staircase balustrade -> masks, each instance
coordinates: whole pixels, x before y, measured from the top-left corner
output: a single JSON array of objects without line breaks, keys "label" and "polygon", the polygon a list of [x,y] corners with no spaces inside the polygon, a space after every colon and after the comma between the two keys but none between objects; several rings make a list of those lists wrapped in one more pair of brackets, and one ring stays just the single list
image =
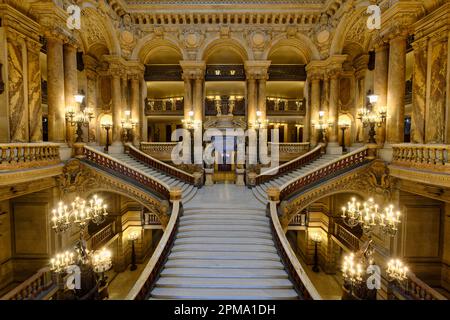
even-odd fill
[{"label": "staircase balustrade", "polygon": [[9,143],[7,144],[0,144],[0,170],[14,170],[26,168],[33,168],[47,166],[57,164],[60,162],[59,145],[54,143]]},{"label": "staircase balustrade", "polygon": [[89,162],[106,170],[113,174],[121,174],[121,175],[131,179],[138,184],[161,196],[165,199],[170,199],[170,187],[161,181],[138,170],[130,168],[127,164],[124,163],[92,148],[85,146],[83,152],[85,161]]},{"label": "staircase balustrade", "polygon": [[[368,162],[371,154],[369,145],[348,154],[344,155],[330,163],[324,165],[307,174],[287,183],[280,187],[280,199],[284,200],[297,193],[304,188],[309,187],[321,181],[326,178],[330,178],[347,171],[353,168]],[[315,149],[311,152],[321,152]],[[314,159],[312,155],[308,157],[312,157]]]},{"label": "staircase balustrade", "polygon": [[48,300],[51,296],[51,295],[57,291],[57,285],[53,280],[51,276],[50,267],[46,267],[41,269],[35,274],[15,288],[5,295],[0,298],[0,300],[32,300],[39,299]]},{"label": "staircase balustrade", "polygon": [[171,159],[172,150],[174,149],[177,144],[177,142],[141,142],[140,145],[140,150],[146,154],[147,154],[152,157],[156,158],[161,161],[170,161]]},{"label": "staircase balustrade", "polygon": [[394,282],[389,285],[388,290],[389,299],[394,300],[448,300],[441,294],[418,278],[417,278],[415,274],[411,272],[408,272],[408,278],[401,283]]},{"label": "staircase balustrade", "polygon": [[146,164],[150,167],[165,173],[178,179],[186,183],[193,185],[197,185],[201,184],[201,179],[197,179],[194,175],[181,170],[176,168],[161,161],[152,157],[145,153],[139,150],[130,144],[126,145],[126,152],[135,159]]},{"label": "staircase balustrade", "polygon": [[172,210],[168,224],[161,239],[158,244],[158,245],[148,263],[135,284],[128,294],[125,300],[144,300],[148,298],[153,287],[170,252],[173,245],[178,228],[180,217],[182,214],[182,207],[179,201],[174,201],[172,205]]},{"label": "staircase balustrade", "polygon": [[310,280],[297,258],[284,233],[279,220],[277,210],[277,201],[271,201],[268,206],[271,228],[273,238],[284,265],[287,270],[291,280],[293,283],[295,288],[301,299],[308,300],[321,300],[322,298]]},{"label": "staircase balustrade", "polygon": [[286,173],[299,168],[317,159],[321,156],[323,147],[322,145],[318,145],[317,147],[303,155],[284,164],[269,170],[265,172],[258,175],[255,180],[256,185],[259,185],[273,179],[283,175]]},{"label": "staircase balustrade", "polygon": [[424,169],[441,172],[443,171],[450,172],[450,161],[449,157],[450,145],[428,144],[397,144],[392,146],[393,150],[393,155],[392,164],[402,166]]}]

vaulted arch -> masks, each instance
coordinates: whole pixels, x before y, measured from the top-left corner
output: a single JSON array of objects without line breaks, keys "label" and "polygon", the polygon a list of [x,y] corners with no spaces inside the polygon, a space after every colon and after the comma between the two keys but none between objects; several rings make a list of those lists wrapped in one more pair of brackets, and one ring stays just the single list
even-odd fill
[{"label": "vaulted arch", "polygon": [[266,60],[269,59],[269,56],[281,48],[290,48],[299,55],[306,65],[311,60],[320,60],[320,54],[317,48],[311,40],[311,39],[303,35],[298,35],[292,38],[287,38],[283,35],[277,38],[273,39],[267,48],[263,55],[262,59]]},{"label": "vaulted arch", "polygon": [[244,61],[253,59],[253,55],[250,49],[244,44],[240,40],[232,38],[221,38],[219,39],[212,39],[208,41],[199,49],[197,57],[200,60],[206,61],[212,55],[218,51],[223,49],[230,50],[237,55]]}]

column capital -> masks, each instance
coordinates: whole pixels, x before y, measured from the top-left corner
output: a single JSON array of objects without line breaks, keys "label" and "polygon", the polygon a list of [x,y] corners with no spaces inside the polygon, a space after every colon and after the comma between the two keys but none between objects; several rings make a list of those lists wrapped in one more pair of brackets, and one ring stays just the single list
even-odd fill
[{"label": "column capital", "polygon": [[182,67],[183,71],[183,72],[182,76],[184,80],[194,79],[197,80],[203,80],[205,75],[206,67],[206,62],[204,61],[188,60],[182,60],[184,61],[180,61],[180,66]]},{"label": "column capital", "polygon": [[268,78],[268,70],[270,66],[271,62],[272,61],[264,60],[248,60],[244,62],[244,66],[247,79],[263,80],[267,80]]}]

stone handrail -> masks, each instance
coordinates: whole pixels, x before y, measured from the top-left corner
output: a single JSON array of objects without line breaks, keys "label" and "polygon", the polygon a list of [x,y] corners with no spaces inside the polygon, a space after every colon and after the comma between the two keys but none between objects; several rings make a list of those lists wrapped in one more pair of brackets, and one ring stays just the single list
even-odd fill
[{"label": "stone handrail", "polygon": [[125,163],[95,149],[87,146],[83,146],[83,153],[85,161],[89,162],[114,174],[120,174],[135,181],[137,185],[141,185],[166,199],[170,199],[170,186],[156,178],[148,175],[144,172],[138,169],[132,169]]},{"label": "stone handrail", "polygon": [[172,166],[152,157],[149,155],[136,148],[132,145],[128,143],[126,150],[128,154],[137,160],[142,162],[146,164],[150,167],[158,170],[176,178],[186,183],[194,185],[196,184],[196,179],[193,174],[188,173],[184,171]]},{"label": "stone handrail", "polygon": [[357,251],[359,249],[360,241],[358,237],[341,225],[335,222],[334,227],[334,235],[336,239],[340,241],[351,250],[353,251]]},{"label": "stone handrail", "polygon": [[172,247],[179,222],[179,218],[182,212],[182,208],[179,201],[174,201],[172,205],[172,210],[169,222],[160,241],[151,258],[133,287],[128,294],[125,300],[143,300],[147,299],[158,276]]},{"label": "stone handrail", "polygon": [[407,279],[401,284],[395,284],[390,287],[394,291],[390,294],[390,298],[396,300],[401,299],[394,293],[398,293],[403,299],[408,300],[412,299],[415,300],[448,300],[447,298],[421,280],[413,273],[409,270]]},{"label": "stone handrail", "polygon": [[26,280],[18,286],[0,298],[0,300],[32,300],[36,299],[39,295],[45,292],[49,292],[45,296],[39,298],[45,299],[52,295],[50,293],[57,290],[56,282],[54,283],[51,276],[49,267],[44,267],[35,274]]},{"label": "stone handrail", "polygon": [[393,155],[392,164],[396,165],[421,168],[421,169],[442,170],[450,172],[450,159],[449,155],[450,151],[450,145],[434,144],[408,144],[396,144],[392,146],[393,150]]},{"label": "stone handrail", "polygon": [[277,210],[277,201],[270,201],[268,208],[271,220],[271,228],[273,237],[277,246],[278,251],[288,272],[290,277],[293,282],[296,289],[301,298],[307,300],[322,300],[322,298],[310,280],[297,258],[286,237],[279,220]]},{"label": "stone handrail", "polygon": [[323,146],[319,144],[312,150],[284,164],[269,170],[265,172],[258,175],[255,180],[257,185],[261,184],[284,174],[307,164],[321,156]]},{"label": "stone handrail", "polygon": [[52,165],[60,163],[59,144],[53,143],[2,143],[0,146],[0,170],[11,170],[27,168],[33,168]]},{"label": "stone handrail", "polygon": [[114,237],[114,222],[111,222],[100,230],[98,231],[89,238],[88,241],[90,244],[88,248],[92,250],[98,250],[100,246],[105,244],[106,243]]},{"label": "stone handrail", "polygon": [[284,200],[304,188],[315,184],[325,178],[329,178],[346,171],[352,168],[365,163],[369,157],[375,158],[371,153],[372,146],[364,146],[364,147],[342,156],[329,163],[323,165],[317,168],[312,172],[307,173],[293,180],[287,182],[283,185],[279,187],[280,193],[280,200]]}]

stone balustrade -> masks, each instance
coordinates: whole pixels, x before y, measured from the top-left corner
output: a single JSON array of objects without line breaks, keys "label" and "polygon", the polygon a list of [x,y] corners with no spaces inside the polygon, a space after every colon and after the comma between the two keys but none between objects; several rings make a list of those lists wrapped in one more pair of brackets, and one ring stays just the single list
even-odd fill
[{"label": "stone balustrade", "polygon": [[50,143],[8,143],[6,144],[0,144],[0,170],[15,170],[27,168],[33,168],[47,166],[57,164],[61,161],[59,150],[60,146],[58,144]]},{"label": "stone balustrade", "polygon": [[408,278],[404,281],[402,283],[394,282],[390,284],[388,293],[390,300],[447,300],[444,296],[421,280],[412,272],[408,272]]},{"label": "stone balustrade", "polygon": [[57,287],[51,276],[51,273],[49,267],[46,267],[41,269],[35,274],[8,293],[0,298],[0,300],[47,300],[57,291]]},{"label": "stone balustrade", "polygon": [[92,250],[97,250],[108,242],[113,238],[115,234],[114,229],[114,222],[110,223],[94,234],[88,239],[88,247]]},{"label": "stone balustrade", "polygon": [[333,234],[336,239],[352,251],[357,252],[355,251],[359,250],[360,242],[359,238],[340,224],[336,223],[335,225],[334,223],[334,232]]},{"label": "stone balustrade", "polygon": [[295,143],[275,143],[269,142],[268,145],[268,150],[270,155],[272,146],[278,147],[279,153],[279,161],[283,162],[288,161],[290,161],[297,157],[302,155],[308,152],[310,147],[310,143],[309,142]]},{"label": "stone balustrade", "polygon": [[450,172],[450,161],[449,157],[450,145],[434,144],[396,144],[392,146],[393,148],[393,155],[392,164],[402,166],[437,171],[446,171]]},{"label": "stone balustrade", "polygon": [[161,161],[171,161],[172,157],[171,156],[173,148],[177,145],[177,142],[141,142],[140,145],[140,150],[145,153]]}]

